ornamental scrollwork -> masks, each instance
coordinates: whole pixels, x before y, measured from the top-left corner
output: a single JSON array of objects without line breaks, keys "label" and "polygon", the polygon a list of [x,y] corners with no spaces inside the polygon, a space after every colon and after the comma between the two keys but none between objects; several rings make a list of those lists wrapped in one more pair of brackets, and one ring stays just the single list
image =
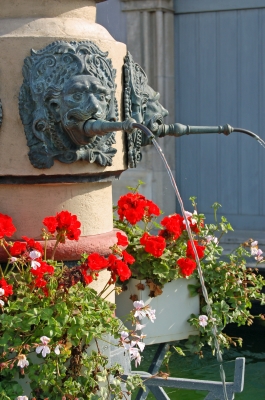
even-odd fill
[{"label": "ornamental scrollwork", "polygon": [[[148,79],[146,73],[139,64],[135,63],[130,53],[128,51],[124,64],[124,107],[125,119],[133,118],[138,123],[143,124],[149,128],[155,135],[159,131],[159,127],[164,124],[164,117],[168,115],[168,111],[159,103],[160,94],[151,88],[148,84]],[[136,130],[132,133],[127,133],[128,163],[130,168],[135,168],[141,160],[142,156],[140,149],[143,146],[150,144],[150,140],[139,130]]]},{"label": "ornamental scrollwork", "polygon": [[65,163],[71,163],[81,160],[105,166],[112,165],[112,160],[117,150],[111,146],[115,143],[115,133],[111,132],[104,136],[95,136],[91,138],[84,129],[85,122],[89,120],[97,120],[116,121],[118,114],[118,108],[115,96],[115,78],[116,72],[113,68],[107,52],[102,52],[94,43],[89,41],[75,42],[57,41],[38,51],[31,50],[31,55],[25,59],[23,69],[24,80],[20,90],[19,101],[20,116],[23,123],[29,149],[29,160],[35,168],[51,168],[55,160]]}]

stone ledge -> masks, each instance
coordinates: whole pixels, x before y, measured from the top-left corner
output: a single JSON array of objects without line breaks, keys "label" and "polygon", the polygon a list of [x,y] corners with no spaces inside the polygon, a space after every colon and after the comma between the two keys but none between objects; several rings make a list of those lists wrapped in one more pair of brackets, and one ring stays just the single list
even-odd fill
[{"label": "stone ledge", "polygon": [[[56,255],[55,259],[58,261],[75,261],[80,260],[81,254],[86,253],[91,253],[96,252],[103,256],[108,256],[111,252],[110,247],[117,243],[116,233],[121,231],[117,229],[113,229],[112,231],[106,233],[95,235],[87,236],[83,236],[77,241],[66,240],[66,244],[59,244],[56,251]],[[56,240],[54,239],[48,241],[47,246],[47,259],[51,258],[52,251],[54,247]],[[0,262],[6,262],[7,260],[6,252],[0,247]],[[35,239],[42,244],[43,249],[44,247],[44,240]]]}]

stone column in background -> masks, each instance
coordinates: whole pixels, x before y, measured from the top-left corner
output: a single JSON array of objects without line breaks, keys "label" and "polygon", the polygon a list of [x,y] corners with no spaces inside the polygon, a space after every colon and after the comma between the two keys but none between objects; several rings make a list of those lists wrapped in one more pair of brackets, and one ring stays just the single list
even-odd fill
[{"label": "stone column in background", "polygon": [[[120,0],[122,11],[126,14],[127,40],[127,46],[135,61],[141,65],[147,74],[149,81],[149,85],[160,93],[160,102],[169,112],[169,116],[165,120],[166,123],[170,123],[175,122],[174,67],[174,15],[173,0]],[[136,169],[129,169],[122,175],[120,181],[114,183],[114,195],[115,201],[126,189],[126,185],[134,186],[140,178],[147,184],[141,188],[143,193],[157,203],[166,214],[175,212],[176,203],[175,196],[163,164],[156,151],[152,146],[146,146],[142,150],[143,157]],[[165,154],[175,175],[175,151],[176,139],[171,137],[167,137],[158,141]]]}]

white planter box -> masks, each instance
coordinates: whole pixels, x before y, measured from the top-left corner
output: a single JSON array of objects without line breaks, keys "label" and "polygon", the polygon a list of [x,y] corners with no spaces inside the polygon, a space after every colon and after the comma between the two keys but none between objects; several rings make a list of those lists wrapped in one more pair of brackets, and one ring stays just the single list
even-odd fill
[{"label": "white planter box", "polygon": [[[145,305],[150,304],[151,308],[156,310],[156,319],[153,324],[148,318],[143,318],[142,323],[147,325],[143,329],[143,333],[148,336],[143,340],[147,345],[151,344],[168,342],[178,340],[185,339],[192,335],[198,334],[197,329],[186,322],[192,313],[199,314],[199,296],[190,297],[187,286],[190,284],[196,284],[196,279],[178,279],[169,283],[164,286],[162,295],[153,298],[149,297],[150,290],[148,286],[143,290],[138,290],[136,286],[140,281],[136,279],[130,279],[128,286],[128,290],[116,296],[116,314],[123,322],[128,329],[132,329],[131,323],[124,321],[126,317],[133,308],[133,301],[129,299],[131,295],[137,295],[139,300],[143,300]],[[143,279],[142,283],[146,283]]]}]

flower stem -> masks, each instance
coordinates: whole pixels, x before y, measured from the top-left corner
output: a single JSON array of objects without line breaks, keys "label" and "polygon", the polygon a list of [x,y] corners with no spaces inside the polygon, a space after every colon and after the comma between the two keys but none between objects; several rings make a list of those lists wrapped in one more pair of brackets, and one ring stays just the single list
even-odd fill
[{"label": "flower stem", "polygon": [[51,259],[54,260],[55,253],[58,245],[60,243],[60,239],[61,235],[59,234],[57,237],[56,241],[52,254]]},{"label": "flower stem", "polygon": [[114,290],[115,292],[115,287],[104,297],[102,297],[103,300],[107,298]]}]

